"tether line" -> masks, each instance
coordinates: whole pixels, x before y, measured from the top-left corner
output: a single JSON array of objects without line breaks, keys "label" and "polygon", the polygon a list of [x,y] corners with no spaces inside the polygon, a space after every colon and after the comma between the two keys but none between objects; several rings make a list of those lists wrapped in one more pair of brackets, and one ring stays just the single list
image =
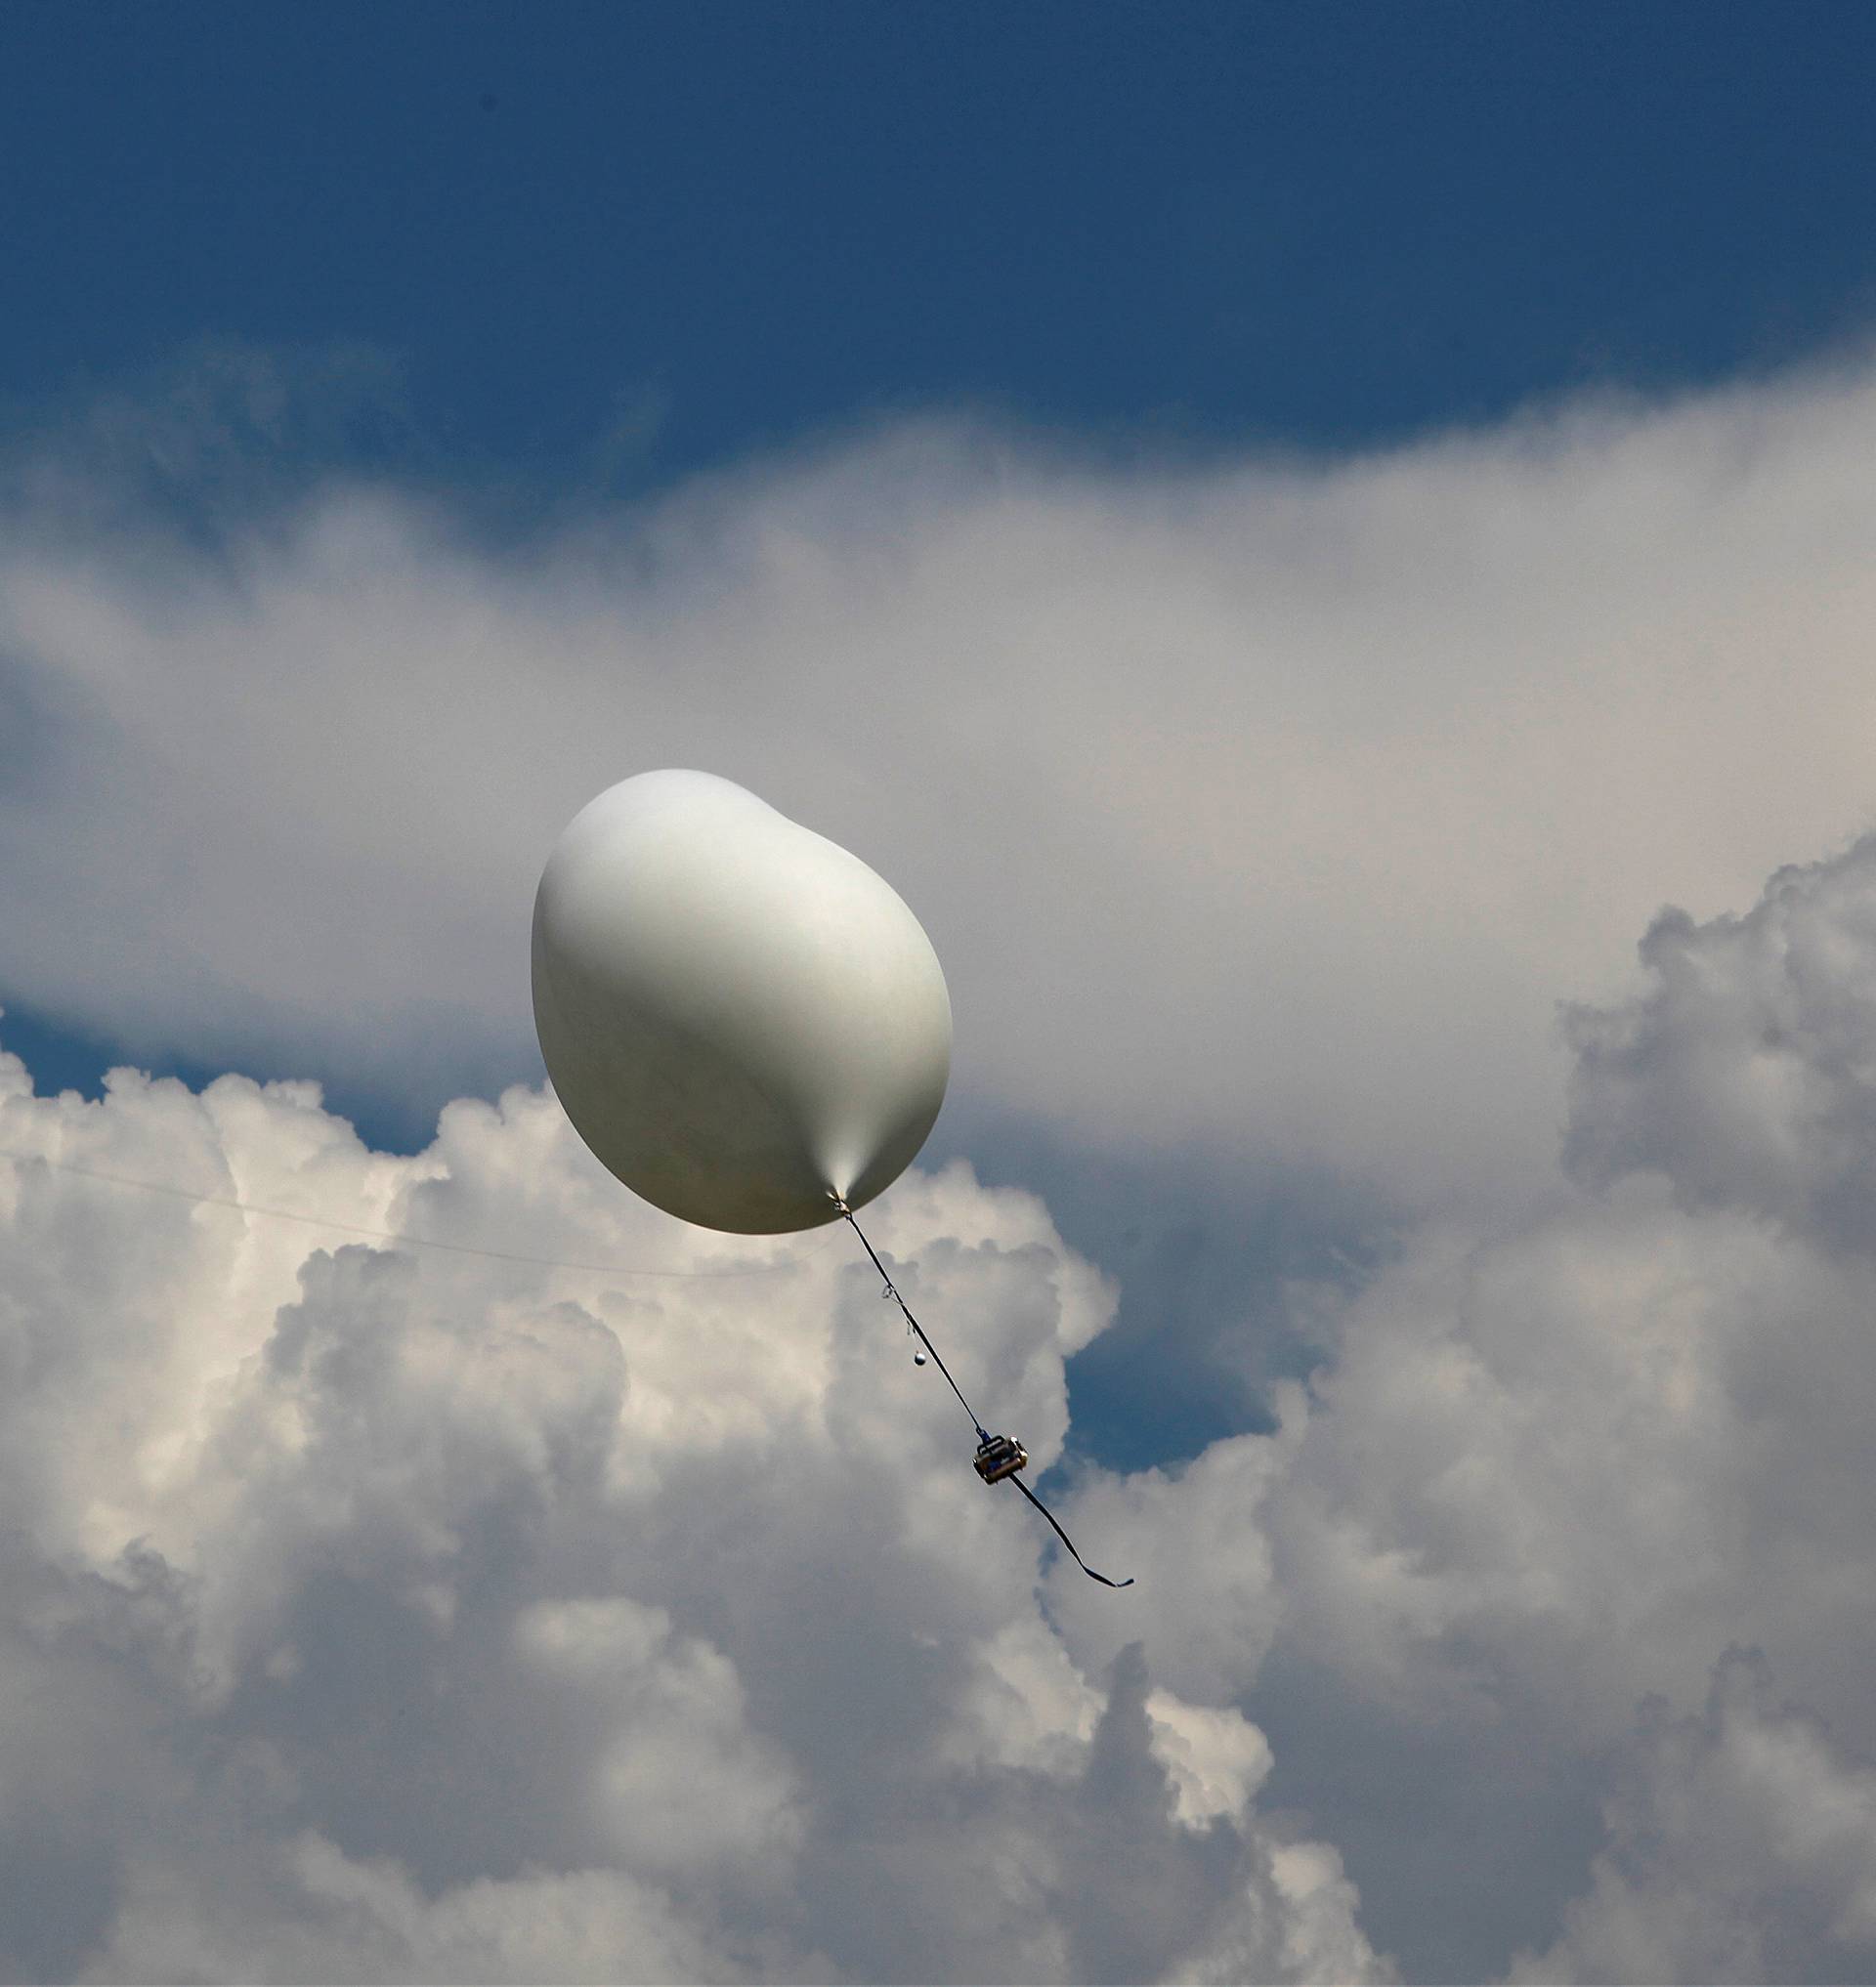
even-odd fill
[{"label": "tether line", "polygon": [[852,1228],[881,1278],[887,1294],[896,1302],[911,1329],[925,1347],[968,1415],[981,1443],[990,1439],[988,1432],[976,1416],[942,1358],[910,1309],[887,1270],[844,1201],[840,1200],[835,1203],[841,1215]]},{"label": "tether line", "polygon": [[[981,1445],[988,1446],[993,1439],[974,1412],[921,1326],[911,1311],[889,1273],[843,1199],[833,1195],[834,1205],[861,1242],[884,1285],[884,1292],[896,1302],[911,1329],[928,1352],[969,1416]],[[1006,1478],[1045,1518],[1084,1573],[1092,1580],[1117,1590],[1134,1585],[1133,1579],[1115,1581],[1087,1565],[1059,1522],[1043,1502],[1014,1472],[1024,1465],[1019,1460]]]},{"label": "tether line", "polygon": [[362,1238],[494,1261],[595,1275],[685,1280],[742,1278],[773,1274],[809,1259],[827,1246],[825,1242],[795,1257],[740,1269],[648,1269],[569,1261],[454,1243],[343,1221],[110,1172],[46,1157],[0,1149],[0,1156],[23,1168],[35,1165],[104,1183],[184,1201],[325,1229]]}]

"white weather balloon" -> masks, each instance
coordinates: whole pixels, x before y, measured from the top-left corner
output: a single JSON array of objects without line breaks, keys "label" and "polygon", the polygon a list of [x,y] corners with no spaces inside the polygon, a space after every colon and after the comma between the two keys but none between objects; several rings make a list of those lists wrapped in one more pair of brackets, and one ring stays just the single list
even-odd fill
[{"label": "white weather balloon", "polygon": [[536,896],[533,941],[533,1005],[541,1050],[563,1108],[595,1156],[636,1194],[684,1220],[730,1232],[777,1234],[837,1219],[831,1194],[857,1208],[888,1187],[917,1153],[938,1114],[949,1076],[952,1014],[941,969],[926,934],[896,892],[860,860],[727,780],[695,771],[642,773],[604,791],[573,820],[550,854]]}]

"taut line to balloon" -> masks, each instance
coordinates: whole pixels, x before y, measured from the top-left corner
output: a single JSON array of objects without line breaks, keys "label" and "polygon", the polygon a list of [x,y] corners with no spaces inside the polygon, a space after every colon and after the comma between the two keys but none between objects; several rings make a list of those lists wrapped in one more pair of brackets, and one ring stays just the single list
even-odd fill
[{"label": "taut line to balloon", "polygon": [[981,1444],[992,1441],[988,1431],[979,1420],[936,1348],[911,1311],[878,1255],[862,1230],[845,1201],[836,1196],[832,1199],[840,1215],[852,1228],[882,1280],[885,1294],[897,1303],[910,1328],[929,1353],[968,1415]]},{"label": "taut line to balloon", "polygon": [[980,1443],[974,1466],[988,1486],[1008,1479],[1045,1517],[1083,1571],[1091,1579],[1116,1590],[1133,1585],[1133,1578],[1116,1582],[1087,1565],[1064,1529],[1039,1498],[1020,1479],[1019,1473],[1030,1461],[1025,1448],[1009,1436],[992,1436],[976,1416],[933,1343],[911,1310],[845,1201],[834,1194],[831,1198],[841,1218],[852,1228],[882,1280],[885,1294],[897,1304],[912,1331],[931,1356],[970,1418]]}]

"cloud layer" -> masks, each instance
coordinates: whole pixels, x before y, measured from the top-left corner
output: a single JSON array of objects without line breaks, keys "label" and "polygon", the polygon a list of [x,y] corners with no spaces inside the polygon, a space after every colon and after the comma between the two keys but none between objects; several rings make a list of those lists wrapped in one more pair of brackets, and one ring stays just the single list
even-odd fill
[{"label": "cloud layer", "polygon": [[438,503],[351,481],[158,531],[95,470],[4,513],[0,905],[12,993],[155,1047],[264,1055],[434,1100],[526,1063],[525,914],[541,852],[595,787],[649,763],[705,763],[866,854],[925,916],[954,980],[967,1113],[1033,1127],[1038,1198],[951,1167],[907,1177],[878,1206],[875,1233],[910,1299],[1045,1466],[1071,1449],[1066,1361],[1103,1343],[1128,1290],[1064,1244],[1050,1213],[1082,1149],[1225,1234],[1259,1178],[1335,1182],[1313,1279],[1221,1241],[1130,1334],[1140,1391],[1184,1385],[1199,1292],[1210,1365],[1272,1403],[1178,1465],[1061,1470],[1065,1517],[1095,1561],[1143,1581],[1122,1596],[1085,1583],[1024,1505],[975,1483],[962,1419],[838,1238],[730,1242],[653,1218],[594,1166],[542,1093],[452,1102],[414,1157],[370,1151],[308,1083],[114,1081],[103,1102],[36,1097],[17,1061],[0,1069],[0,1923],[21,1978],[1859,1978],[1872,1973],[1876,1366],[1866,1287],[1876,1229],[1876,882],[1864,548],[1876,386],[1856,368],[1650,407],[1584,406],[1359,463],[1113,471],[944,425],[874,436],[493,550]]},{"label": "cloud layer", "polygon": [[[14,1977],[973,1979],[1380,1976],[1334,1851],[1256,1811],[1269,1749],[1237,1708],[1152,1682],[1141,1645],[1154,1606],[1116,1596],[1124,1647],[1092,1670],[1077,1664],[1041,1600],[1050,1536],[1017,1499],[987,1496],[966,1465],[972,1437],[947,1393],[913,1364],[871,1270],[826,1237],[758,1245],[684,1229],[635,1205],[586,1158],[550,1097],[450,1106],[432,1149],[408,1161],[368,1153],[309,1088],[224,1078],[202,1094],[122,1074],[102,1103],[36,1098],[15,1058],[0,1064],[6,1258],[0,1454],[7,1471],[0,1825],[16,1884],[4,1957]],[[1047,1464],[1066,1425],[1063,1357],[1105,1324],[1112,1292],[1064,1249],[1032,1197],[985,1191],[960,1167],[905,1181],[877,1214],[875,1240],[981,1391]],[[627,1267],[621,1275],[320,1236],[318,1217],[475,1248]],[[217,1198],[201,1205],[99,1178],[147,1178]],[[230,1200],[314,1218],[244,1214]]]},{"label": "cloud layer", "polygon": [[[490,548],[458,509],[409,490],[338,477],[292,497],[234,470],[293,426],[294,395],[253,362],[188,379],[145,424],[115,407],[103,444],[57,436],[12,470],[0,532],[0,680],[28,744],[0,782],[8,992],[149,1053],[251,1054],[436,1101],[529,1074],[525,925],[538,866],[563,824],[598,788],[646,766],[692,763],[727,774],[869,858],[925,917],[955,985],[963,1094],[1122,1150],[1185,1143],[1371,1177],[1415,1206],[1542,1189],[1561,1110],[1552,1002],[1617,994],[1630,943],[1666,898],[1707,916],[1744,900],[1772,867],[1868,824],[1870,690],[1864,637],[1876,606],[1863,536],[1876,451],[1876,386],[1860,367],[1650,405],[1580,404],[1347,463],[1105,467],[946,422],[875,433]],[[208,488],[187,533],[113,500],[173,460]]]},{"label": "cloud layer", "polygon": [[[1575,1015],[1574,1181],[1514,1222],[1425,1221],[1359,1289],[1297,1288],[1290,1301],[1327,1354],[1308,1383],[1282,1386],[1275,1431],[1216,1441],[1183,1469],[1070,1474],[1070,1528],[1142,1585],[1119,1596],[1086,1584],[1022,1505],[981,1493],[955,1402],[913,1365],[871,1273],[833,1236],[752,1242],[686,1230],[637,1205],[597,1169],[543,1093],[449,1106],[431,1149],[407,1160],[369,1152],[307,1086],[114,1079],[105,1101],[36,1098],[16,1059],[4,1065],[6,1550],[0,1812],[22,1891],[10,1918],[15,1972],[104,1977],[1320,1978],[1409,1977],[1846,1979],[1876,1964],[1867,1872],[1876,1830],[1876,1700],[1865,1660],[1876,1570],[1868,1239],[1845,1191],[1876,1163],[1860,1096],[1876,1060],[1875,840],[1774,879],[1744,916],[1658,922],[1632,999]],[[1039,1201],[952,1168],[906,1178],[877,1207],[877,1239],[911,1300],[1046,1467],[1068,1431],[1063,1360],[1106,1327],[1116,1291],[1059,1242]],[[440,1244],[369,1246],[227,1201]],[[216,1198],[198,1204],[100,1178],[143,1177]],[[1755,1080],[1774,1011],[1781,1080]]]},{"label": "cloud layer", "polygon": [[[1648,981],[1630,1002],[1574,1016],[1578,1052],[1570,1144],[1581,1185],[1537,1218],[1480,1234],[1431,1223],[1349,1305],[1328,1298],[1334,1362],[1286,1402],[1284,1437],[1295,1449],[1279,1494],[1263,1499],[1277,1615],[1258,1713],[1293,1782],[1347,1854],[1378,1939],[1425,1922],[1430,1881],[1463,1925],[1481,1841],[1496,1840],[1498,1897],[1535,1921],[1561,1901],[1545,1889],[1606,1818],[1614,1840],[1545,1966],[1596,1978],[1859,1978],[1876,1961],[1853,1883],[1819,1922],[1781,1890],[1856,1840],[1876,1741],[1876,1700],[1864,1661],[1876,1584],[1876,1488],[1865,1437],[1876,1404],[1867,1264],[1874,1230],[1846,1211],[1876,1160],[1862,1095],[1876,1052],[1876,978],[1867,970],[1876,841],[1779,875],[1742,918],[1663,917],[1645,945]],[[1388,1849],[1371,1790],[1337,1791],[1343,1755],[1318,1710],[1325,1695],[1354,1720],[1381,1773],[1418,1771],[1426,1869]],[[1689,1762],[1676,1732],[1704,1717],[1699,1748],[1797,1744],[1831,1763],[1810,1790],[1795,1771],[1777,1786]],[[1708,1859],[1697,1838],[1657,1845],[1647,1803],[1694,1801],[1723,1836],[1736,1796],[1736,1853]],[[1474,1913],[1472,1935],[1418,1966],[1470,1978],[1502,1957]],[[1751,1648],[1792,1713],[1737,1684],[1727,1652]],[[1697,1796],[1647,1778],[1708,1775]],[[1774,1797],[1794,1802],[1780,1822],[1752,1816]],[[1726,1670],[1723,1710],[1708,1701],[1716,1664]],[[1307,1748],[1311,1738],[1333,1747],[1326,1772]]]}]

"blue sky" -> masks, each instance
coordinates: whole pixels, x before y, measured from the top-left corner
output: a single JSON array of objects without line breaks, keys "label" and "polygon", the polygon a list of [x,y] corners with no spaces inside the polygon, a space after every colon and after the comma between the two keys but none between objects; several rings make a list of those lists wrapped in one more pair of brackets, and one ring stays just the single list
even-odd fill
[{"label": "blue sky", "polygon": [[1351,445],[1505,409],[1590,381],[1655,386],[1769,365],[1861,327],[1870,293],[1865,218],[1876,153],[1863,100],[1876,24],[1859,6],[406,6],[10,9],[5,34],[0,226],[31,291],[0,330],[0,385],[18,415],[132,371],[204,334],[279,345],[364,341],[401,367],[412,426],[387,444],[413,467],[517,480],[535,500],[597,472],[630,487],[906,406],[977,402],[1114,446]]},{"label": "blue sky", "polygon": [[[41,1169],[2,1203],[0,1475],[22,1555],[0,1566],[0,1673],[49,1677],[77,1790],[44,1827],[0,1797],[0,1865],[50,1873],[0,1934],[0,1975],[122,1974],[152,1950],[183,1977],[614,1976],[552,1927],[597,1923],[668,1977],[1101,1977],[1103,1968],[1316,1977],[1864,1977],[1876,1957],[1876,1701],[1866,1681],[1876,1374],[1858,1332],[1872,1236],[1876,774],[1870,727],[1876,13],[1859,6],[16,7],[0,33],[0,995],[4,1145],[544,1260],[528,1268],[358,1251]],[[553,834],[606,782],[669,762],[720,770],[864,855],[914,904],[947,966],[959,1030],[951,1102],[879,1231],[940,1348],[996,1367],[1059,1488],[1081,1545],[1152,1595],[1097,1608],[954,1492],[906,1363],[877,1364],[874,1295],[832,1255],[766,1285],[595,1289],[556,1265],[722,1261],[591,1176],[550,1100],[438,1110],[541,1077],[526,1004],[527,908]],[[1045,1875],[984,1931],[904,1900],[985,1894],[961,1810]],[[207,1095],[125,1083],[87,1115],[57,1100],[125,1061]],[[791,1430],[852,1426],[870,1494]],[[142,1830],[179,1787],[194,1835]],[[215,1763],[254,1761],[257,1808]],[[683,1826],[642,1831],[645,1787]]]}]

